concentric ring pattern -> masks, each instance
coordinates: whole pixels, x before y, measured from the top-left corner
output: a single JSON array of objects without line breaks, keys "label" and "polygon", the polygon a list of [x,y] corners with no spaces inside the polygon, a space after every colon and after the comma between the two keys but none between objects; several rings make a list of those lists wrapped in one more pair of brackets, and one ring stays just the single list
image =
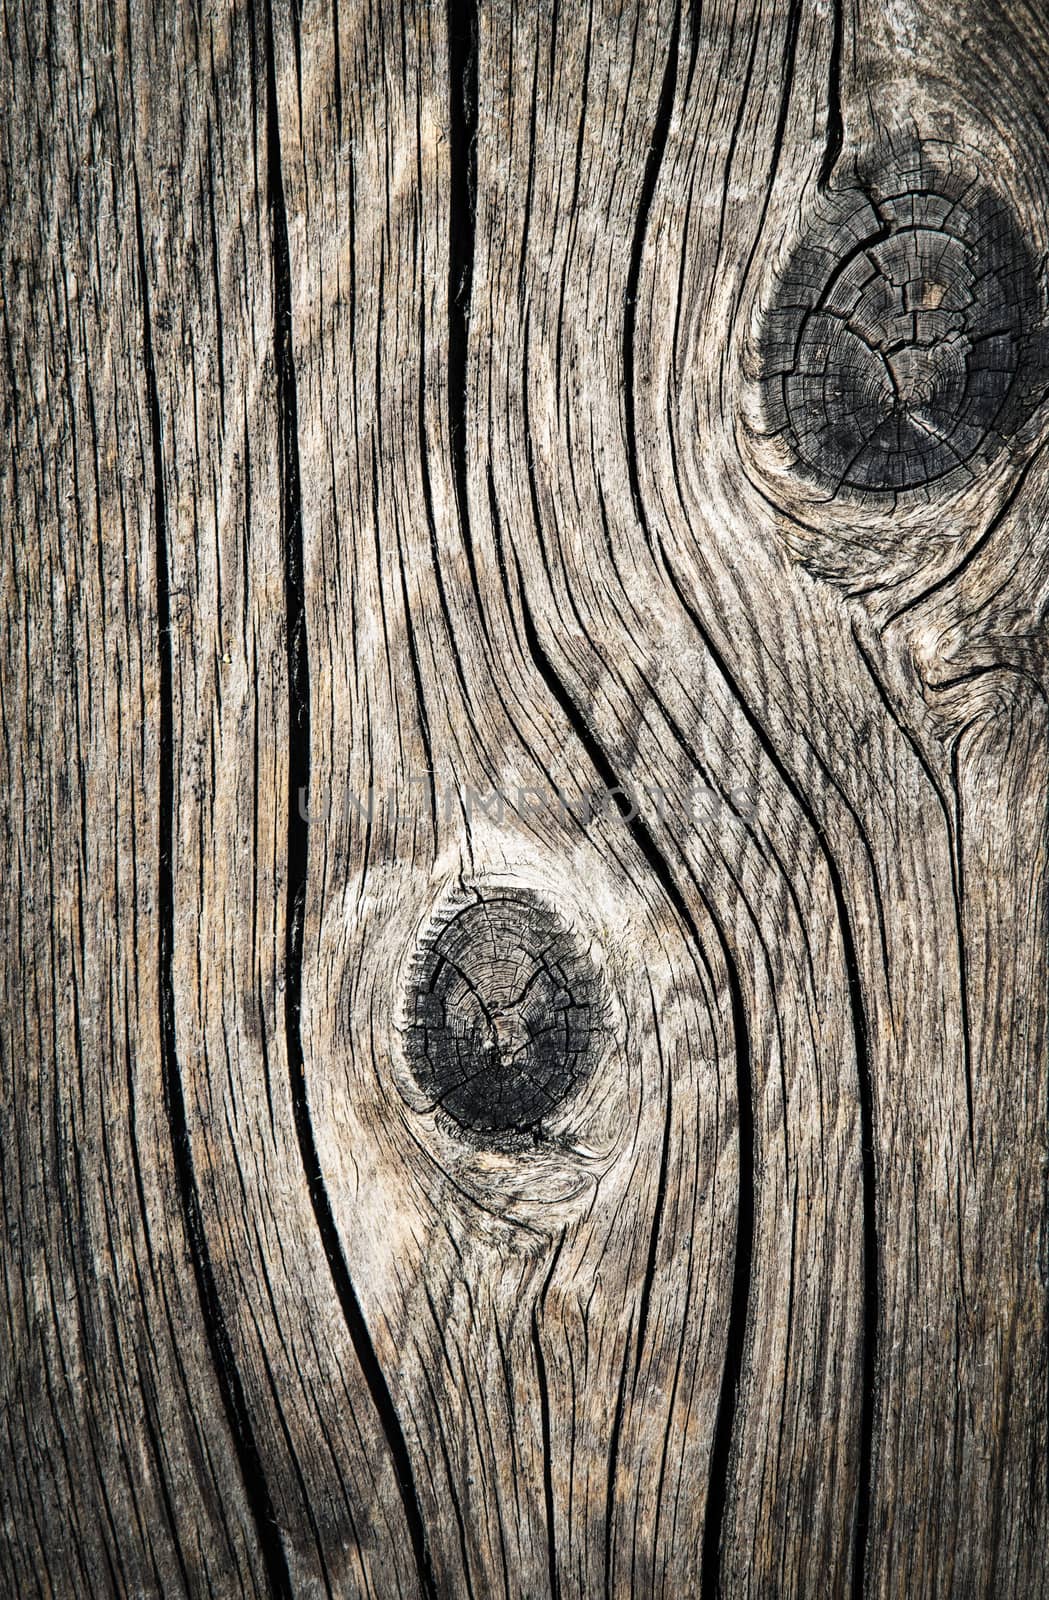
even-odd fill
[{"label": "concentric ring pattern", "polygon": [[589,1074],[595,1029],[599,1018],[601,984],[595,967],[556,912],[535,894],[517,888],[491,891],[439,918],[423,937],[413,965],[408,1002],[407,1058],[414,1076],[432,1106],[474,1134],[482,1137],[533,1134]]},{"label": "concentric ring pattern", "polygon": [[1010,207],[950,145],[925,143],[885,164],[851,188],[825,194],[774,289],[759,333],[762,433],[778,438],[791,466],[826,494],[871,497],[957,484],[974,474],[1018,431],[1049,388],[1044,296],[1033,257]]}]

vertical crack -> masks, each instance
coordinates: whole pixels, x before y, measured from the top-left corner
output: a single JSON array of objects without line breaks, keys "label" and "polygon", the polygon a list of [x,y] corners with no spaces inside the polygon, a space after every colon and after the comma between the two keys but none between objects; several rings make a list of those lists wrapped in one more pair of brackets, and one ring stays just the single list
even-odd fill
[{"label": "vertical crack", "polygon": [[174,1160],[176,1183],[209,1350],[260,1548],[271,1595],[283,1600],[293,1594],[287,1559],[211,1265],[194,1167],[177,1047],[174,1001],[174,727],[170,587],[161,413],[154,355],[140,189],[136,170],[134,174],[137,249],[142,317],[143,356],[153,471],[159,686],[158,864],[157,884],[159,1018],[163,1093]]},{"label": "vertical crack", "polygon": [[[877,1223],[873,1073],[867,1020],[857,948],[840,871],[820,819],[786,766],[746,697],[670,564],[664,569],[685,612],[777,774],[813,832],[828,872],[836,919],[841,936],[857,1070],[860,1125],[863,1256],[863,1300],[861,1350],[861,1411],[853,1573],[854,1600],[862,1600],[865,1584],[866,1539],[870,1511],[880,1303],[880,1252]],[[718,1594],[717,1586],[709,1590],[704,1582],[704,1594]]]},{"label": "vertical crack", "polygon": [[721,1578],[722,1545],[736,1417],[746,1338],[753,1260],[755,1196],[754,1153],[755,1144],[751,1044],[744,997],[738,969],[722,933],[721,940],[726,963],[736,1051],[736,1093],[738,1117],[738,1199],[732,1285],[725,1339],[726,1347],[712,1443],[701,1556],[701,1593],[705,1600],[712,1600],[722,1593]]},{"label": "vertical crack", "polygon": [[[708,1600],[720,1593],[721,1545],[739,1386],[746,1340],[753,1257],[755,1197],[753,1081],[751,1047],[745,1001],[737,962],[725,929],[709,904],[703,902],[717,934],[726,969],[735,1043],[739,1173],[733,1276],[726,1332],[726,1350],[712,1445],[702,1548],[700,1593]],[[514,555],[525,640],[533,662],[610,795],[622,793],[611,764],[541,645],[526,598],[521,570]],[[643,856],[686,929],[693,949],[699,951],[703,945],[695,919],[655,838],[643,820],[624,806],[621,815]]]},{"label": "vertical crack", "polygon": [[450,168],[447,380],[452,465],[460,522],[467,548],[471,549],[467,496],[467,468],[468,338],[476,230],[478,83],[478,16],[476,0],[448,0],[447,17],[449,83],[449,162]]},{"label": "vertical crack", "polygon": [[832,38],[828,70],[827,116],[825,149],[818,180],[819,189],[826,190],[843,147],[844,131],[841,97],[841,70],[843,35],[843,0],[833,0]]},{"label": "vertical crack", "polygon": [[668,52],[654,127],[640,195],[625,289],[622,348],[627,466],[633,502],[639,519],[643,524],[636,438],[634,358],[637,292],[650,211],[669,133],[678,68],[680,24],[680,9],[676,9],[668,47]]},{"label": "vertical crack", "polygon": [[271,0],[266,0],[265,25],[267,196],[272,242],[274,337],[279,439],[280,516],[283,552],[288,688],[288,748],[287,887],[285,969],[285,1032],[290,1087],[297,1140],[314,1215],[340,1307],[393,1461],[422,1593],[430,1600],[437,1598],[422,1512],[403,1429],[351,1278],[319,1162],[309,1106],[301,1030],[304,917],[307,889],[310,768],[310,677],[306,612],[296,377],[292,327],[292,295],[290,249],[282,168]]},{"label": "vertical crack", "polygon": [[877,1232],[873,1081],[858,961],[850,921],[842,909],[844,904],[839,884],[835,883],[856,1041],[860,1113],[863,1233],[863,1304],[861,1425],[853,1566],[853,1600],[863,1600],[866,1586],[866,1558],[872,1483],[877,1341],[879,1317],[879,1250]]}]

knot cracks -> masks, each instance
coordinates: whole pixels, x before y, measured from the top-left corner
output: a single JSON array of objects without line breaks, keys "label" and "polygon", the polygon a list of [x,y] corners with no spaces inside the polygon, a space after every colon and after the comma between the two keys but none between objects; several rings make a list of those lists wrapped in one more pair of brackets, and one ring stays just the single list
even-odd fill
[{"label": "knot cracks", "polygon": [[538,1137],[544,1120],[566,1103],[590,1074],[603,1004],[599,972],[555,910],[530,889],[504,888],[481,893],[436,917],[421,936],[408,982],[406,1052],[409,1067],[430,1109],[442,1113],[466,1139],[476,1142],[522,1145]]},{"label": "knot cracks", "polygon": [[745,411],[757,468],[765,480],[788,484],[787,494],[813,502],[843,501],[854,509],[892,509],[902,501],[929,505],[964,487],[1016,439],[1049,389],[1045,287],[1034,249],[1012,204],[966,150],[942,141],[916,141],[907,148],[854,166],[851,180],[820,194],[790,252],[776,264],[755,310],[746,362],[750,384]]}]

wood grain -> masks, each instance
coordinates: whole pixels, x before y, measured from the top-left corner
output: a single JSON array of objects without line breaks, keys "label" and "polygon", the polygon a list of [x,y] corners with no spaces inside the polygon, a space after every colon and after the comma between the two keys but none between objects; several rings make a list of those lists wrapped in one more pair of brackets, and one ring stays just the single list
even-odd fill
[{"label": "wood grain", "polygon": [[4,898],[0,1182],[4,1218],[0,1594],[26,1596],[626,1597],[1049,1596],[1046,1182],[1047,342],[1049,28],[1022,0],[515,4],[86,4],[63,14],[25,1],[2,19],[2,273]]}]

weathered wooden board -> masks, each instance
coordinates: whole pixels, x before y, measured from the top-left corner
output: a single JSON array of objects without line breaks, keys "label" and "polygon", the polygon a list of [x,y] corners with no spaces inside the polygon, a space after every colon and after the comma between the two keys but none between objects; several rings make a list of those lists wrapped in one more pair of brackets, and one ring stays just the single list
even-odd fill
[{"label": "weathered wooden board", "polygon": [[582,5],[81,5],[56,12],[25,0],[2,16],[2,223],[4,928],[0,1174],[4,1216],[0,1591],[3,1595],[545,1596],[1046,1596],[1049,1592],[1046,910],[1049,292],[1049,23],[1020,1]]}]

